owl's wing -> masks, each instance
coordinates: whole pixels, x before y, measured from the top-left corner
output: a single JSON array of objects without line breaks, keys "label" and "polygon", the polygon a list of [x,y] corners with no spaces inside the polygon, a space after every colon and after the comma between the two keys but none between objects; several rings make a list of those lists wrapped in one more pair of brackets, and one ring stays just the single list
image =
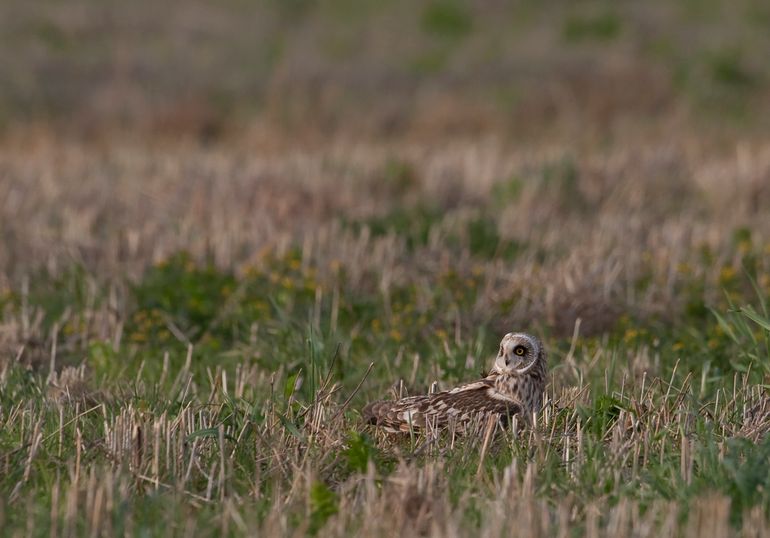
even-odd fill
[{"label": "owl's wing", "polygon": [[429,395],[409,397],[394,401],[379,401],[368,404],[363,410],[365,422],[379,426],[390,432],[404,432],[429,428],[441,428],[452,422],[460,424],[479,418],[485,418],[493,414],[505,422],[508,418],[521,412],[520,404],[496,391],[492,378],[487,378],[449,390]]}]

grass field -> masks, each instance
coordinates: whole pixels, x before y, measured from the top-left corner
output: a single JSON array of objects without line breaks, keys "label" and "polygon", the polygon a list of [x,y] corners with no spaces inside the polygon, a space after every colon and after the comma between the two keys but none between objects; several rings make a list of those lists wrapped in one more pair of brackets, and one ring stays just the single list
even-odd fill
[{"label": "grass field", "polygon": [[[770,370],[766,301],[770,295],[768,147],[741,146],[720,157],[694,147],[653,147],[576,156],[567,149],[517,150],[483,142],[439,148],[348,146],[262,157],[238,150],[125,146],[95,153],[90,146],[45,144],[8,153],[2,157],[3,235],[1,415],[2,525],[8,534],[220,534],[477,533],[652,535],[678,528],[700,535],[765,529],[770,475],[770,414],[763,384]],[[387,394],[399,379],[410,392],[473,378],[489,365],[501,333],[524,329],[542,335],[550,352],[549,402],[534,430],[500,432],[482,459],[478,437],[424,443],[421,438],[388,439],[362,426],[358,410],[366,402]]]},{"label": "grass field", "polygon": [[[770,214],[770,73],[764,60],[770,19],[763,2],[587,3],[582,8],[556,9],[523,2],[511,13],[503,3],[430,2],[417,11],[405,2],[221,2],[138,9],[120,3],[79,1],[68,4],[7,2],[0,6],[0,29],[13,45],[0,52],[0,235],[0,528],[6,536],[303,536],[770,536]],[[540,335],[549,351],[547,402],[534,427],[497,431],[487,447],[481,437],[387,436],[362,423],[360,410],[368,401],[474,379],[491,365],[500,337],[511,330]]]}]

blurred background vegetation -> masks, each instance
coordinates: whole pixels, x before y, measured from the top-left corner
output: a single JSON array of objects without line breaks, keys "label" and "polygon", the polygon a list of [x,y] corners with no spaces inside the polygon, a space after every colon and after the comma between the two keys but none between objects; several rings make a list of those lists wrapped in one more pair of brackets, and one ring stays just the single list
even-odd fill
[{"label": "blurred background vegetation", "polygon": [[[770,512],[770,53],[770,3],[766,0],[525,1],[479,0],[187,0],[0,0],[0,492],[1,535],[327,535],[505,535],[669,536],[686,523],[689,536],[699,536],[764,535]],[[362,427],[359,409],[402,384],[412,394],[473,379],[488,365],[502,333],[523,329],[541,335],[549,352],[549,404],[529,434],[506,433],[487,454],[476,438],[450,445],[388,439]]]},{"label": "blurred background vegetation", "polygon": [[548,136],[572,138],[651,134],[687,125],[716,132],[736,128],[747,134],[770,128],[770,4],[762,0],[685,0],[542,2],[531,1],[393,0],[257,0],[186,1],[48,0],[35,1],[7,0],[0,4],[0,130],[42,124],[78,136],[97,137],[106,131],[192,137],[208,142],[236,133],[266,133],[272,139],[308,140],[342,134],[375,138],[409,136],[428,137],[490,133],[514,139]]}]

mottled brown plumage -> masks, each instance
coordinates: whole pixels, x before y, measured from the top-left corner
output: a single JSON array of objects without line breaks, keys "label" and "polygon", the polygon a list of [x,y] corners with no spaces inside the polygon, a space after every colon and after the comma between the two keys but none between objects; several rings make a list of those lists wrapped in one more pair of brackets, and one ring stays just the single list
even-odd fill
[{"label": "mottled brown plumage", "polygon": [[390,432],[407,432],[413,430],[443,428],[451,425],[460,430],[467,424],[493,416],[505,424],[516,414],[526,421],[540,409],[546,381],[547,360],[542,344],[536,337],[523,333],[509,333],[503,337],[497,357],[490,373],[482,379],[445,391],[433,394],[408,397],[393,401],[376,401],[367,405],[362,412],[365,422],[379,426]]}]

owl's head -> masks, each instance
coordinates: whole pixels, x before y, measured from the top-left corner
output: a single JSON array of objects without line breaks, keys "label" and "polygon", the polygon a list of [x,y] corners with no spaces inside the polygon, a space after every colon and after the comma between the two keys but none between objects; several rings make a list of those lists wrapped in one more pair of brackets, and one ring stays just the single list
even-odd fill
[{"label": "owl's head", "polygon": [[494,364],[493,371],[506,374],[519,375],[525,375],[539,364],[544,368],[546,359],[545,352],[539,339],[531,335],[524,333],[508,333],[503,338],[500,344],[499,351]]}]

